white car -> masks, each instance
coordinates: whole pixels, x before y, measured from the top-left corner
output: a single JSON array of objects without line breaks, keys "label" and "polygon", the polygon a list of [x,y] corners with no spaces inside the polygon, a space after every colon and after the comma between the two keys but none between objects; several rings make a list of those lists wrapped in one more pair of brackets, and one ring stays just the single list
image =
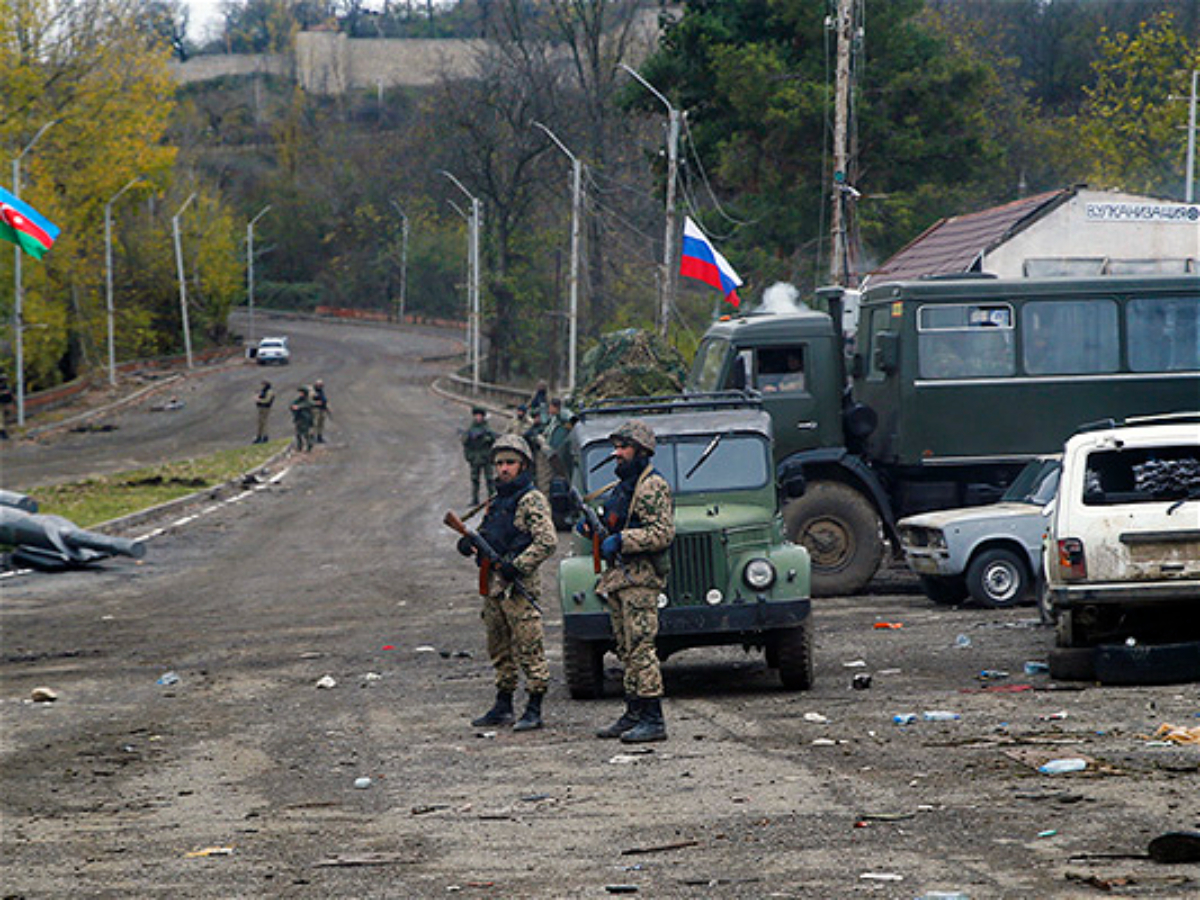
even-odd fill
[{"label": "white car", "polygon": [[273,364],[286,365],[290,363],[290,354],[287,337],[264,337],[259,343],[256,350],[256,358],[259,365],[269,365]]},{"label": "white car", "polygon": [[1136,648],[1148,668],[1153,655],[1174,671],[1190,670],[1200,679],[1200,412],[1128,420],[1124,425],[1109,425],[1078,433],[1065,444],[1059,489],[1049,521],[1043,563],[1046,586],[1041,598],[1044,616],[1056,624],[1056,641],[1064,669],[1092,665],[1101,681],[1106,664],[1111,668],[1140,664],[1126,648]]}]

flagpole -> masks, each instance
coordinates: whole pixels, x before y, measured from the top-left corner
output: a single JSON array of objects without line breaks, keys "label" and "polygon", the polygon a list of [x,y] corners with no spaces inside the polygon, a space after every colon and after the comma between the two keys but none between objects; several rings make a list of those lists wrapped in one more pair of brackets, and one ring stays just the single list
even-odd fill
[{"label": "flagpole", "polygon": [[[16,385],[17,389],[17,423],[19,427],[25,425],[25,392],[23,330],[23,294],[22,257],[23,251],[18,241],[15,251],[14,276],[14,316]],[[20,200],[20,184],[21,160],[29,152],[42,136],[58,120],[51,120],[40,128],[33,138],[12,161],[13,196]]]}]

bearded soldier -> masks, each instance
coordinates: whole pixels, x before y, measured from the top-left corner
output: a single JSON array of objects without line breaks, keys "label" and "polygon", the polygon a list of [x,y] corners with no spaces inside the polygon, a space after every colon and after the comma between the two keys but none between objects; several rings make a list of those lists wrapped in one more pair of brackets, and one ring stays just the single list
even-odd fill
[{"label": "bearded soldier", "polygon": [[658,597],[664,589],[669,566],[668,552],[674,537],[673,501],[668,483],[650,464],[657,443],[649,425],[637,419],[624,423],[610,435],[619,483],[612,489],[604,505],[604,524],[610,532],[601,544],[601,554],[609,564],[597,583],[597,593],[606,599],[618,657],[624,668],[625,713],[612,725],[597,732],[598,738],[619,738],[628,744],[664,740],[666,732],[661,703],[663,687],[655,643],[658,630]]},{"label": "bearded soldier", "polygon": [[471,536],[460,538],[457,549],[465,556],[475,555],[479,563],[488,567],[482,616],[486,630],[488,652],[495,670],[496,698],[492,708],[470,723],[476,727],[509,724],[514,718],[513,695],[518,683],[519,670],[524,672],[528,703],[521,718],[513,725],[514,732],[542,728],[542,701],[548,685],[549,671],[545,655],[542,616],[536,601],[540,594],[539,567],[556,550],[557,538],[547,498],[533,486],[530,471],[533,454],[520,436],[505,435],[497,439],[491,451],[497,488],[478,533],[503,560],[496,567],[485,562]]}]

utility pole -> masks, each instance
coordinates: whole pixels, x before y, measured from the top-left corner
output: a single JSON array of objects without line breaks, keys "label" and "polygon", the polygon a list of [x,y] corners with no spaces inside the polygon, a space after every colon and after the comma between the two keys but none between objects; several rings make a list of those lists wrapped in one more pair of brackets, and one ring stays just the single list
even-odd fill
[{"label": "utility pole", "polygon": [[535,126],[542,130],[572,162],[572,215],[569,283],[568,348],[568,377],[567,394],[573,394],[576,386],[577,356],[580,237],[582,202],[582,161],[566,147],[550,129],[538,122],[534,122]]},{"label": "utility pole", "polygon": [[853,37],[853,0],[838,0],[835,25],[837,38],[836,55],[835,105],[833,146],[834,164],[832,191],[831,245],[830,272],[832,284],[846,285],[844,256],[846,232],[844,188],[847,184],[848,149],[847,144],[849,110],[851,45]]},{"label": "utility pole", "polygon": [[255,322],[254,315],[255,311],[254,244],[254,227],[257,221],[271,209],[271,205],[268,204],[247,223],[247,293],[249,322],[248,329],[248,339],[250,344],[254,345],[255,331]]},{"label": "utility pole", "polygon": [[402,225],[401,274],[398,316],[398,321],[403,324],[406,307],[407,263],[408,253],[409,229],[409,219],[403,209],[397,201],[391,200],[393,205],[401,217]]},{"label": "utility pole", "polygon": [[121,188],[105,205],[104,211],[105,231],[106,293],[107,333],[107,341],[109,380],[111,386],[116,386],[115,357],[114,300],[112,250],[112,223],[111,212],[113,204],[127,191],[143,180],[140,175]]},{"label": "utility pole", "polygon": [[188,369],[193,369],[193,361],[186,288],[186,282],[179,225],[179,218],[197,194],[193,192],[187,199],[172,218],[172,227],[179,285],[182,325],[186,356],[186,362]]},{"label": "utility pole", "polygon": [[472,392],[477,394],[479,389],[480,373],[480,237],[482,210],[481,202],[465,188],[459,180],[446,170],[441,170],[443,175],[453,182],[471,202],[470,233],[469,253],[471,264],[469,293],[470,301],[470,333],[472,364]]},{"label": "utility pole", "polygon": [[677,283],[676,248],[678,241],[678,228],[676,210],[676,188],[678,164],[678,144],[681,127],[682,113],[673,106],[662,93],[657,90],[636,71],[622,62],[621,67],[645,87],[667,107],[669,119],[668,124],[667,153],[668,164],[666,200],[666,218],[663,259],[663,273],[660,286],[659,335],[664,338],[667,333],[670,311],[673,304]]},{"label": "utility pole", "polygon": [[[471,267],[472,265],[470,235],[468,231],[466,270],[467,298],[464,317],[466,322],[466,354],[464,365],[470,365],[472,357],[472,325],[470,313],[471,304],[470,297]],[[464,221],[470,228],[471,216],[467,213],[453,200],[447,200],[448,204]]]},{"label": "utility pole", "polygon": [[[23,285],[22,262],[23,251],[18,243],[15,248],[14,269],[14,321],[17,416],[17,423],[19,427],[25,425],[25,389],[23,335],[24,326],[23,317]],[[12,161],[13,196],[20,200],[21,159],[32,149],[48,128],[55,124],[58,120],[52,120],[42,126],[26,146]]]}]

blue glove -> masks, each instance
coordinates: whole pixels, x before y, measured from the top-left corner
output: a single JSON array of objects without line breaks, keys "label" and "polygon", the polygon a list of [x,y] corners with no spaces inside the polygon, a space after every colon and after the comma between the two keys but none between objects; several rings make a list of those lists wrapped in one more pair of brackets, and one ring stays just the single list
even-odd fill
[{"label": "blue glove", "polygon": [[589,522],[586,518],[581,518],[576,524],[574,529],[576,533],[587,539],[591,539],[593,535]]},{"label": "blue glove", "polygon": [[506,561],[500,563],[498,568],[501,576],[510,583],[514,582],[521,578],[521,572],[513,563]]},{"label": "blue glove", "polygon": [[622,547],[622,536],[619,531],[606,537],[601,544],[600,552],[602,557],[607,561],[611,563],[621,551]]}]

